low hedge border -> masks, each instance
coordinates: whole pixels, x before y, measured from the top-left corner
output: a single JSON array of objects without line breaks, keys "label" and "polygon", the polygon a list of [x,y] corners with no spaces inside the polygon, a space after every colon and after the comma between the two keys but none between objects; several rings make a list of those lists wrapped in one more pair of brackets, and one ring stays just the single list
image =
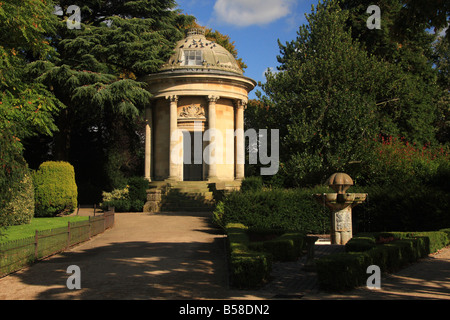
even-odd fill
[{"label": "low hedge border", "polygon": [[[334,254],[317,260],[316,264],[320,288],[327,291],[347,291],[359,286],[365,285],[369,276],[366,272],[368,266],[373,265],[379,266],[382,272],[393,272],[397,271],[406,265],[413,262],[450,244],[450,233],[448,229],[434,232],[397,232],[366,234],[355,237],[347,243],[345,253]],[[381,241],[389,241],[386,243],[378,243]]]},{"label": "low hedge border", "polygon": [[272,261],[295,261],[301,255],[305,245],[304,234],[297,232],[283,232],[279,230],[258,230],[254,232],[260,235],[265,234],[277,234],[278,236],[274,239],[266,241],[260,241],[250,242],[250,235],[253,231],[241,223],[229,223],[225,228],[228,236],[230,273],[232,286],[241,289],[258,288],[269,279],[272,268]]},{"label": "low hedge border", "polygon": [[377,244],[381,244],[384,242],[389,242],[393,240],[401,240],[419,237],[425,237],[429,239],[428,253],[433,253],[449,244],[450,240],[450,228],[448,229],[442,229],[438,231],[422,232],[385,232],[367,233],[363,233],[351,239],[345,246],[346,252],[360,252],[368,250],[375,247]]}]

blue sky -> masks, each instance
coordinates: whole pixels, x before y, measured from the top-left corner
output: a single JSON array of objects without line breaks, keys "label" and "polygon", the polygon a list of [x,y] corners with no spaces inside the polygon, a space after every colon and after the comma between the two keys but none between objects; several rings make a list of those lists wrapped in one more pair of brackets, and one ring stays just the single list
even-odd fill
[{"label": "blue sky", "polygon": [[[316,4],[319,0],[177,0],[180,9],[185,13],[196,17],[199,24],[218,31],[223,34],[228,35],[235,44],[238,54],[248,66],[244,75],[260,82],[265,82],[264,72],[269,68],[275,68],[278,64],[276,57],[280,52],[277,42],[278,38],[282,43],[295,39],[300,25],[307,23],[304,13],[310,13],[312,4]],[[250,93],[249,98],[255,98],[255,92],[257,88]]]}]

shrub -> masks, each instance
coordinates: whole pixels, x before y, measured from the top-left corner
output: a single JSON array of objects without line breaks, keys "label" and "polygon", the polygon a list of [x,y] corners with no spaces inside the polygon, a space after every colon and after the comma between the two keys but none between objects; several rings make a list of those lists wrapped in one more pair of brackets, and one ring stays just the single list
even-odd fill
[{"label": "shrub", "polygon": [[[9,225],[10,214],[11,210],[10,206],[15,202],[14,198],[19,190],[24,178],[24,175],[28,173],[28,167],[26,162],[22,155],[22,146],[19,139],[15,135],[14,125],[8,121],[3,121],[2,114],[0,114],[0,227]],[[8,108],[4,109],[0,108],[0,113]]]},{"label": "shrub", "polygon": [[350,290],[358,286],[364,285],[368,277],[366,271],[368,266],[373,265],[379,266],[382,272],[393,272],[425,255],[427,241],[423,238],[399,240],[386,244],[376,246],[366,251],[360,252],[350,252],[331,255],[317,260],[316,263],[319,284],[322,289],[332,291],[341,291]]},{"label": "shrub", "polygon": [[409,184],[401,184],[394,186],[368,186],[361,189],[368,193],[368,200],[364,205],[356,206],[353,210],[354,221],[359,223],[356,230],[369,230],[373,232],[379,232],[393,230],[403,231],[412,230],[421,231],[436,230],[441,228],[450,226],[450,193],[430,185],[424,185],[417,183],[411,183]]},{"label": "shrub", "polygon": [[450,243],[450,228],[444,228],[446,229],[442,229],[438,231],[443,232],[447,234],[447,238],[448,240],[446,245],[449,245]]},{"label": "shrub", "polygon": [[128,184],[125,188],[121,189],[115,189],[111,192],[103,192],[103,200],[100,205],[103,210],[109,207],[115,207],[115,212],[138,212],[142,211],[144,206],[147,195],[146,191],[149,186],[149,182],[145,178],[139,177],[133,177],[128,180]]},{"label": "shrub", "polygon": [[35,215],[39,217],[48,216],[53,216],[72,213],[77,206],[77,186],[75,182],[75,174],[73,166],[66,162],[59,162],[49,161],[41,164],[33,176],[33,180],[35,189]]},{"label": "shrub", "polygon": [[259,287],[269,277],[271,270],[271,255],[263,252],[253,251],[248,248],[249,239],[246,230],[248,228],[241,224],[227,224],[226,229],[228,237],[229,251],[229,258],[231,282],[234,287],[241,288],[252,288]]},{"label": "shrub", "polygon": [[248,177],[243,180],[241,185],[241,189],[239,189],[243,192],[252,191],[257,191],[262,190],[263,186],[263,181],[261,176],[251,176],[253,177]]},{"label": "shrub", "polygon": [[[342,253],[328,256],[320,259],[316,261],[319,283],[322,289],[333,291],[343,291],[353,289],[354,287],[364,285],[368,276],[366,272],[368,266],[373,265],[379,266],[382,272],[395,272],[407,264],[436,251],[445,246],[450,242],[447,229],[439,231],[427,232],[395,232],[366,234],[352,238],[346,245],[346,253]],[[389,239],[388,243],[380,243],[380,239]]]},{"label": "shrub", "polygon": [[447,149],[443,147],[417,146],[401,139],[383,137],[373,150],[367,150],[368,154],[372,155],[367,163],[360,166],[360,172],[352,177],[358,179],[358,184],[362,186],[361,191],[369,193],[369,201],[363,206],[355,206],[354,213],[355,221],[361,221],[361,230],[380,231],[397,230],[401,231],[414,230],[419,231],[435,230],[445,227],[450,227],[450,196],[448,179],[450,178],[450,157]]},{"label": "shrub", "polygon": [[370,236],[361,236],[359,237],[354,237],[347,242],[345,246],[346,251],[349,252],[361,252],[369,250],[375,247],[376,245],[376,241],[374,237]]},{"label": "shrub", "polygon": [[35,202],[34,189],[32,178],[30,173],[26,173],[21,181],[14,190],[12,199],[6,206],[0,209],[0,214],[5,225],[15,225],[28,224],[31,220],[34,215],[35,206]]},{"label": "shrub", "polygon": [[306,244],[304,240],[305,234],[298,232],[289,232],[278,234],[279,230],[276,231],[268,230],[263,233],[270,235],[277,235],[274,239],[263,241],[250,242],[248,246],[251,250],[267,252],[271,254],[274,261],[296,261],[301,255],[303,250]]},{"label": "shrub", "polygon": [[226,232],[228,236],[228,240],[230,256],[230,260],[231,279],[233,286],[240,288],[256,288],[262,285],[269,277],[272,267],[272,261],[294,261],[298,259],[305,247],[304,234],[297,232],[285,232],[279,229],[273,230],[252,230],[242,224],[236,223],[231,223],[226,225]]},{"label": "shrub", "polygon": [[227,195],[217,206],[214,212],[214,218],[220,226],[229,223],[241,223],[253,229],[277,229],[297,231],[312,233],[323,233],[329,230],[329,214],[328,210],[314,200],[312,194],[324,192],[325,188],[317,188],[313,189],[296,189],[288,190],[280,189],[240,192],[234,192]]}]

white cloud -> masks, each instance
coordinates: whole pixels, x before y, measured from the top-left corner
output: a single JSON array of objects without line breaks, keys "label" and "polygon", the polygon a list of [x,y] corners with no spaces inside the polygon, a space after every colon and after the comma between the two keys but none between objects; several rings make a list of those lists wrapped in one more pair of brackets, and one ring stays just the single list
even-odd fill
[{"label": "white cloud", "polygon": [[214,6],[214,11],[218,19],[223,22],[239,26],[260,25],[264,25],[286,16],[291,12],[291,8],[295,0],[217,0]]},{"label": "white cloud", "polygon": [[269,67],[265,69],[263,73],[263,77],[265,78],[266,77],[266,73],[270,72],[269,71],[274,74],[274,73],[278,73],[279,71],[275,68],[273,67]]}]

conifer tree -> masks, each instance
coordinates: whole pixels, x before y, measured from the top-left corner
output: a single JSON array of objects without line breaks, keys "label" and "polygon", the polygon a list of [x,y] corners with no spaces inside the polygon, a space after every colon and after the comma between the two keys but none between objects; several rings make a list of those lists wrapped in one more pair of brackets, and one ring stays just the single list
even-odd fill
[{"label": "conifer tree", "polygon": [[[59,131],[51,145],[54,160],[63,160],[74,162],[76,173],[85,169],[77,167],[77,163],[82,163],[86,157],[96,158],[99,163],[86,163],[86,167],[96,167],[95,175],[104,174],[106,181],[99,182],[107,189],[119,187],[112,177],[126,166],[127,154],[134,154],[140,151],[125,149],[136,145],[141,138],[138,133],[140,129],[137,124],[144,109],[149,102],[151,95],[145,85],[138,80],[143,75],[157,71],[161,65],[170,58],[177,40],[183,39],[185,26],[193,21],[193,17],[184,15],[175,9],[176,3],[172,0],[107,0],[71,1],[61,0],[57,2],[63,15],[60,19],[55,36],[50,39],[50,44],[56,49],[58,56],[53,59],[37,61],[30,64],[29,71],[38,81],[46,86],[66,107],[59,115],[57,122]],[[67,10],[71,4],[81,7],[81,29],[68,29],[66,22],[70,15]],[[83,153],[89,148],[79,148],[82,143],[77,139],[89,139],[96,144],[95,156]],[[119,144],[125,134],[134,142],[127,144]],[[71,146],[78,146],[77,151]]]},{"label": "conifer tree", "polygon": [[[280,43],[279,70],[275,73],[269,71],[266,75],[267,81],[262,87],[265,94],[261,100],[268,108],[266,119],[270,128],[280,129],[280,150],[282,169],[287,171],[293,185],[315,183],[321,181],[333,172],[342,170],[351,171],[350,164],[365,161],[373,139],[378,134],[396,134],[403,133],[403,129],[399,124],[399,107],[411,90],[416,90],[414,79],[404,74],[398,66],[381,60],[364,50],[360,43],[352,38],[351,30],[346,27],[349,12],[341,9],[335,0],[320,2],[311,14],[307,16],[308,24],[301,26],[296,39],[284,45]],[[414,117],[415,121],[429,122],[427,118]]]}]

